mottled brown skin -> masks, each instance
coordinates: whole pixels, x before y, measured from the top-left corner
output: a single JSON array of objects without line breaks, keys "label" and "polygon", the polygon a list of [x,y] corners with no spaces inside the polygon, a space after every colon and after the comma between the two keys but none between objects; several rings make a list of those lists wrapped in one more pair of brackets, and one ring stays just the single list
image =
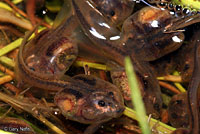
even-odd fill
[{"label": "mottled brown skin", "polygon": [[[16,64],[15,69],[16,77],[17,81],[21,84],[24,83],[33,86],[45,89],[54,91],[58,91],[62,89],[67,83],[70,84],[66,81],[67,82],[60,81],[60,83],[57,83],[58,79],[55,77],[58,77],[53,75],[36,69],[35,68],[33,69],[27,65],[27,64],[24,60],[24,54],[27,58],[28,57],[34,54],[34,52],[37,53],[37,49],[36,50],[34,49],[33,48],[36,48],[37,44],[31,44],[32,46],[32,51],[31,53],[28,51],[24,51],[24,48],[27,43],[28,38],[29,38],[33,31],[31,32],[30,32],[25,36],[23,41],[20,47],[20,49],[16,60]],[[41,62],[39,58],[40,57],[37,57],[39,62]],[[33,41],[35,39],[34,37]],[[42,55],[41,56],[42,58]]]},{"label": "mottled brown skin", "polygon": [[[63,62],[57,62],[61,57],[64,61],[65,56],[73,55],[72,56],[73,59],[77,53],[76,44],[70,39],[77,36],[79,32],[71,37],[72,31],[77,28],[77,24],[73,15],[69,15],[68,19],[64,21],[57,27],[55,29],[42,31],[42,32],[29,42],[27,44],[28,35],[24,40],[20,49],[19,54],[17,59],[16,70],[18,80],[22,80],[24,83],[28,83],[30,85],[53,91],[59,91],[55,97],[55,102],[61,110],[64,115],[68,118],[82,123],[90,124],[94,124],[95,128],[99,124],[106,121],[111,119],[111,118],[120,116],[124,109],[123,99],[118,89],[113,85],[109,83],[92,76],[78,76],[83,79],[79,80],[77,75],[74,79],[69,77],[63,81],[59,80],[59,77],[63,75],[67,68],[71,65],[73,61],[68,58],[69,64],[62,65]],[[85,133],[91,133],[95,130],[90,127]],[[85,81],[93,81],[94,85],[89,84]],[[60,55],[64,53],[64,57]],[[68,45],[69,47],[65,46]]]},{"label": "mottled brown skin", "polygon": [[[122,113],[124,109],[123,98],[118,88],[110,83],[93,76],[82,75],[78,75],[73,77],[77,82],[83,83],[87,86],[86,87],[82,86],[74,86],[66,88],[57,93],[55,97],[55,102],[59,107],[64,115],[71,120],[74,120],[83,123],[87,124],[100,123],[110,120],[112,118],[119,117]],[[76,90],[74,90],[74,87],[76,87]]]},{"label": "mottled brown skin", "polygon": [[[166,26],[170,25],[173,21],[174,18],[170,15],[169,11],[165,10],[160,10],[155,8],[149,7],[144,8],[130,16],[129,18],[124,21],[122,29],[122,34],[117,28],[112,26],[108,21],[104,19],[104,16],[95,10],[94,11],[94,7],[90,7],[87,0],[77,3],[81,8],[80,8],[74,4],[75,10],[84,32],[87,33],[88,36],[95,44],[98,47],[103,51],[108,51],[110,54],[109,56],[106,52],[105,56],[123,66],[123,56],[129,55],[133,53],[141,59],[145,61],[151,61],[159,58],[179,48],[182,43],[184,39],[183,33],[179,32],[175,32],[167,34],[163,32]],[[172,38],[180,38],[179,42],[175,42]],[[106,24],[108,26],[102,26],[102,23]],[[94,33],[98,33],[102,36],[96,36],[98,35]],[[111,39],[114,37],[119,37],[116,39]],[[72,2],[76,4],[76,1]],[[110,50],[111,47],[114,50]],[[115,57],[110,55],[116,55]],[[90,29],[95,29],[95,31]]]},{"label": "mottled brown skin", "polygon": [[[159,118],[160,114],[161,107],[158,105],[162,105],[157,101],[159,100],[154,100],[150,99],[153,98],[153,93],[151,92],[147,92],[148,88],[149,87],[145,85],[149,83],[143,79],[140,75],[137,75],[137,78],[140,89],[143,99],[144,100],[146,109],[147,115],[152,114],[153,117],[155,118]],[[128,79],[125,72],[123,71],[112,71],[111,73],[111,77],[114,84],[121,90],[126,106],[133,108],[133,105],[131,101],[131,93],[130,88],[128,83]]]},{"label": "mottled brown skin", "polygon": [[[192,43],[196,44],[195,45],[194,63],[194,67],[191,80],[189,84],[188,91],[188,101],[189,125],[188,134],[199,134],[200,132],[200,127],[199,123],[200,115],[199,108],[200,88],[199,89],[200,81],[200,37],[199,39],[200,30],[198,30],[194,35]],[[177,129],[177,133],[178,132],[186,133],[186,131],[181,131],[183,130],[178,131]]]},{"label": "mottled brown skin", "polygon": [[132,105],[131,106],[133,105],[129,103],[131,103],[131,98],[130,93],[131,95],[130,89],[128,83],[128,81],[125,71],[124,71],[118,70],[120,71],[111,71],[111,75],[112,81],[121,91],[123,95],[123,97],[127,106],[128,106]]},{"label": "mottled brown skin", "polygon": [[[182,32],[175,30],[197,22],[195,21],[190,21],[190,18],[194,19],[199,15],[187,17],[183,19],[181,18],[176,18],[171,15],[166,9],[165,11],[150,7],[147,7],[135,13],[124,21],[123,26],[122,33],[118,32],[117,33],[117,29],[113,28],[111,23],[105,20],[103,16],[92,7],[88,5],[89,1],[87,0],[82,1],[72,0],[73,5],[76,14],[78,18],[83,30],[95,45],[102,50],[107,58],[117,63],[123,67],[124,65],[124,57],[130,55],[136,70],[140,76],[145,82],[147,87],[146,94],[151,94],[147,97],[145,97],[148,101],[144,102],[150,102],[154,100],[159,100],[159,93],[154,74],[148,68],[148,63],[142,61],[151,61],[159,58],[179,48],[184,40],[184,36]],[[159,112],[160,106],[159,104],[153,109],[157,109]],[[113,40],[110,38],[118,36],[118,39]],[[107,24],[107,26],[102,26],[102,23]],[[158,91],[155,96],[155,90]],[[151,80],[148,79],[151,78]]]},{"label": "mottled brown skin", "polygon": [[[125,43],[124,46],[127,51],[135,52],[137,56],[146,61],[152,61],[157,59],[179,48],[181,45],[184,39],[184,34],[181,32],[165,33],[162,31],[166,28],[165,27],[172,23],[173,19],[174,19],[167,10],[160,10],[155,8],[149,7],[145,7],[128,18],[123,24],[122,33],[123,31],[122,40]],[[178,38],[179,42],[174,41],[173,38]]]},{"label": "mottled brown skin", "polygon": [[200,126],[199,121],[200,117],[199,112],[199,101],[198,99],[200,98],[199,93],[200,95],[200,87],[199,89],[200,81],[200,40],[199,36],[200,32],[199,30],[195,33],[194,40],[195,47],[194,64],[194,68],[191,80],[189,84],[188,91],[188,103],[189,103],[188,107],[190,116],[189,115],[190,123],[190,133],[193,134],[199,134],[200,132]]},{"label": "mottled brown skin", "polygon": [[68,32],[65,27],[69,25],[72,29],[77,26],[72,24],[71,23],[71,19],[70,17],[67,21],[63,22],[60,26],[55,29],[48,29],[44,30],[38,34],[37,33],[36,37],[29,41],[24,49],[25,53],[23,55],[24,60],[27,66],[28,67],[34,71],[39,72],[42,74],[48,75],[56,78],[62,76],[76,58],[78,54],[77,45],[72,39],[69,35],[70,35],[70,31],[68,35],[67,32]]},{"label": "mottled brown skin", "polygon": [[[136,71],[139,76],[144,82],[143,81],[145,88],[145,93],[147,97],[145,97],[145,102],[149,107],[150,108],[155,110],[153,111],[158,111],[155,113],[159,113],[162,106],[162,100],[160,96],[160,88],[156,79],[154,75],[147,62],[143,61],[143,56],[137,56],[137,54],[130,50],[134,50],[132,49],[128,49],[128,46],[126,49],[126,45],[122,44],[120,44],[121,42],[129,44],[134,43],[132,38],[124,38],[120,36],[120,39],[111,41],[110,36],[106,36],[109,34],[104,32],[103,31],[103,27],[101,30],[100,24],[93,20],[94,18],[99,18],[97,19],[102,21],[99,22],[103,22],[103,18],[100,14],[96,13],[94,9],[87,5],[86,0],[77,2],[78,1],[74,0],[73,3],[74,8],[77,16],[78,16],[79,21],[82,28],[89,38],[93,41],[96,46],[102,50],[107,58],[117,63],[123,67],[124,65],[124,57],[130,55]],[[94,28],[96,32],[101,33],[101,35],[106,38],[104,39],[96,36],[91,32],[91,28]],[[131,27],[126,26],[126,30],[130,29],[129,30],[131,31],[126,31],[126,36],[129,32],[132,36],[131,29]],[[110,32],[114,31],[112,27],[109,32]],[[89,16],[91,13],[93,16]],[[158,114],[157,118],[160,115]],[[106,23],[105,19],[104,22]],[[83,9],[88,9],[86,10]],[[151,104],[156,104],[154,105]]]},{"label": "mottled brown skin", "polygon": [[[124,112],[124,107],[123,98],[118,88],[110,83],[100,79],[93,76],[80,75],[73,78],[67,77],[65,81],[51,77],[51,75],[45,73],[38,70],[33,70],[27,66],[24,60],[23,54],[26,54],[27,58],[31,53],[27,54],[24,50],[26,43],[32,32],[29,32],[24,39],[20,48],[16,64],[16,72],[19,80],[21,80],[27,84],[47,90],[59,91],[55,97],[55,104],[59,107],[66,118],[83,123],[88,124],[93,124],[84,132],[88,134],[93,133],[98,127],[98,125],[113,118],[120,116]],[[30,45],[34,45],[33,49],[34,48],[43,47],[33,43]],[[40,55],[41,57],[37,57],[39,62],[43,62],[39,59],[44,56]],[[48,52],[53,52],[52,50]],[[53,50],[55,49],[50,49]]]},{"label": "mottled brown skin", "polygon": [[174,52],[173,52],[162,57],[154,61],[151,61],[150,64],[154,71],[157,77],[161,76],[165,76],[173,73],[177,66],[177,59],[176,61],[177,54],[176,56],[177,51],[176,51]]},{"label": "mottled brown skin", "polygon": [[[127,19],[122,27],[124,28],[120,36],[119,40],[110,41],[112,36],[117,36],[118,32],[113,28],[110,28],[106,33],[101,27],[102,22],[104,22],[110,26],[109,23],[103,20],[101,14],[95,12],[94,8],[89,7],[87,4],[88,0],[82,1],[73,0],[72,2],[77,16],[82,27],[84,31],[91,40],[95,43],[97,47],[101,48],[105,52],[105,56],[113,61],[114,61],[123,66],[124,58],[125,56],[130,55],[136,68],[136,71],[138,71],[142,79],[147,75],[146,85],[151,86],[154,84],[155,80],[151,81],[147,78],[154,78],[147,68],[143,67],[148,63],[143,62],[143,60],[149,61],[150,60],[154,60],[161,57],[166,54],[171,52],[171,50],[177,49],[181,44],[184,38],[183,34],[180,32],[175,30],[197,22],[199,20],[191,22],[189,18],[193,18],[193,19],[199,15],[183,18],[185,19],[171,17],[168,11],[163,11],[156,9],[148,9],[149,7],[135,14]],[[152,25],[152,20],[161,20],[162,23],[158,22],[158,26],[153,26]],[[191,127],[191,131],[198,131],[198,126],[193,124],[194,128]],[[191,114],[196,116],[195,107],[192,106],[193,114]],[[174,36],[180,40],[177,42],[172,41]],[[161,35],[160,38],[152,38],[156,35]],[[139,30],[140,27],[136,24],[143,24]],[[190,88],[194,91],[197,91],[196,88]],[[144,26],[149,26],[150,25],[153,27],[147,28]],[[145,31],[153,33],[152,34],[146,33],[145,35]],[[191,98],[191,100],[194,104],[195,100]],[[137,56],[141,59],[139,60],[134,56]],[[129,20],[132,16],[135,19]],[[164,44],[162,44],[162,40],[165,40]],[[149,42],[153,45],[148,46]],[[165,45],[166,42],[171,45]],[[142,46],[137,46],[138,44],[142,44]],[[151,90],[147,90],[147,92],[152,92]],[[194,94],[196,92],[188,92]],[[138,23],[133,22],[137,20]],[[96,33],[101,35],[97,36]],[[146,49],[140,49],[144,47]],[[195,87],[198,84],[194,84]],[[140,51],[138,55],[138,50]],[[148,56],[143,56],[146,54]],[[137,18],[136,16],[140,16]],[[177,43],[177,45],[174,44]]]},{"label": "mottled brown skin", "polygon": [[[102,19],[100,14],[98,14],[86,4],[87,0],[81,1],[73,0],[73,5],[81,25],[84,31],[88,36],[96,45],[99,48],[104,52],[106,57],[124,67],[124,57],[128,55],[131,56],[134,65],[139,76],[143,81],[147,89],[153,89],[151,90],[147,90],[145,94],[151,94],[147,97],[144,98],[147,99],[146,103],[151,105],[153,100],[153,102],[158,101],[157,105],[153,108],[158,111],[160,110],[162,101],[160,97],[160,93],[158,84],[153,73],[148,68],[148,63],[143,61],[144,57],[148,59],[147,61],[151,60],[156,59],[167,53],[169,53],[172,48],[174,48],[174,42],[172,42],[171,46],[161,46],[155,38],[152,46],[148,49],[148,43],[143,46],[147,51],[148,56],[144,56],[143,50],[140,47],[142,46],[134,46],[136,44],[146,43],[146,40],[144,40],[144,35],[141,34],[143,30],[154,33],[151,35],[158,35],[159,32],[165,37],[159,39],[163,40],[166,38],[166,34],[162,34],[166,26],[170,25],[168,15],[164,11],[160,14],[161,10],[155,12],[151,9],[147,11],[143,10],[133,15],[133,18],[138,15],[142,18],[135,18],[139,23],[143,24],[142,29],[138,27],[132,29],[137,29],[137,34],[135,35],[133,34],[134,30],[131,31],[132,23],[135,23],[134,20],[127,20],[123,27],[122,37],[119,31],[113,27],[108,28],[108,26],[112,26],[112,23],[104,23],[109,25],[104,26],[99,22],[106,22]],[[83,92],[79,90],[80,87],[74,84],[75,82],[73,79],[69,78],[68,81],[61,81],[57,79],[52,79],[51,75],[44,73],[40,75],[41,71],[37,71],[37,68],[31,68],[28,60],[24,62],[23,59],[28,58],[22,56],[23,48],[25,42],[20,50],[21,51],[18,57],[17,69],[18,74],[27,82],[37,86],[41,86],[47,89],[56,91],[61,90],[58,94],[56,100],[58,105],[67,104],[73,104],[66,107],[61,105],[61,109],[68,110],[66,111],[72,110],[74,102],[78,102],[79,106],[85,102],[79,98]],[[60,38],[61,34],[56,34],[56,31],[54,36],[56,35],[60,36],[54,40],[53,38],[49,38],[51,44],[44,47],[45,48],[43,52],[47,55],[53,55],[60,52],[57,52],[57,50],[64,41],[65,44],[67,39]],[[152,30],[151,28],[145,29],[148,25],[152,24],[151,21],[157,19],[161,19],[161,22],[166,22],[168,23],[161,23],[158,28],[164,28],[161,30]],[[85,95],[89,93],[85,90],[91,88],[91,85],[86,84],[80,81],[75,81],[79,84],[82,85],[84,94]],[[179,34],[181,39],[185,38],[178,32],[170,33],[170,39],[173,36],[179,36]],[[91,33],[95,31],[103,35],[103,38],[106,38],[106,40],[95,36]],[[133,48],[138,48],[141,52],[142,56],[136,53],[139,50],[134,49],[132,54],[132,45],[131,47],[133,41],[136,41]],[[100,108],[98,107],[94,107],[93,102],[95,105],[93,98],[99,99],[92,96],[90,101],[88,100],[93,108]],[[112,40],[107,40],[116,36],[120,36],[120,40],[110,41]],[[83,116],[84,118],[82,123],[88,123],[84,119],[88,119],[92,117]],[[80,108],[76,113],[75,120],[80,114]],[[156,51],[156,54],[152,54],[152,50],[157,50],[157,48],[162,48]],[[50,73],[54,74],[54,68],[50,68]],[[61,24],[61,27],[67,26],[65,24]],[[71,87],[73,87],[72,92],[69,92]],[[51,37],[48,33],[47,31],[47,37]],[[101,25],[96,26],[96,22]],[[37,63],[34,60],[33,65]],[[135,57],[139,55],[139,59]],[[42,58],[37,58],[43,61]],[[106,28],[102,30],[101,27]],[[150,36],[149,39],[154,38]],[[34,51],[39,53],[41,51]],[[84,8],[88,10],[86,12]],[[65,95],[67,96],[65,101]],[[78,96],[73,96],[75,94]],[[64,100],[62,98],[64,95]],[[75,114],[70,114],[73,116]],[[89,16],[83,15],[85,14]],[[118,44],[114,44],[117,42]],[[38,53],[38,57],[40,56]],[[167,17],[164,19],[162,18]],[[61,99],[58,98],[61,97]],[[102,103],[99,104],[102,105]]]},{"label": "mottled brown skin", "polygon": [[189,126],[189,115],[187,109],[188,111],[187,107],[188,103],[187,97],[187,93],[182,93],[180,94],[174,95],[171,100],[168,106],[169,120],[170,124],[174,127],[179,128],[188,128]]},{"label": "mottled brown skin", "polygon": [[[70,33],[72,37],[75,42],[77,43],[79,51],[79,56],[82,57],[89,59],[94,60],[97,62],[99,62],[104,63],[108,65],[112,65],[112,67],[114,67],[112,61],[106,57],[104,52],[100,51],[101,49],[102,48],[97,46],[92,42],[91,42],[85,34],[85,33],[81,28],[77,20],[76,16],[72,13],[67,13],[69,18],[72,18],[72,21],[70,22],[73,26],[76,25],[76,28],[72,29],[71,26],[66,25],[65,28],[71,30],[67,30],[69,35]],[[109,16],[108,10],[112,10],[116,12],[113,19],[115,21],[114,22],[109,19],[107,19],[108,21],[108,25],[102,25],[104,24],[102,18],[101,20],[98,16],[94,15],[92,19],[95,21],[99,22],[103,22],[102,23],[99,27],[103,27],[101,33],[106,33],[106,36],[112,37],[119,34],[119,31],[115,29],[109,28],[107,26],[113,27],[111,26],[115,25],[119,25],[118,23],[122,22],[129,16],[132,11],[134,3],[132,2],[127,2],[119,0],[115,0],[115,1],[112,0],[107,2],[97,1],[94,0],[91,4],[94,7],[102,7],[101,12],[103,12],[103,14]],[[66,6],[67,9],[71,9],[70,6],[71,1],[69,1],[65,0]],[[67,14],[64,12],[60,13],[63,14]],[[115,7],[116,4],[119,7]],[[65,18],[65,16],[62,16],[62,18]],[[119,9],[123,9],[124,10],[119,10]],[[119,4],[120,2],[120,6]]]},{"label": "mottled brown skin", "polygon": [[189,82],[191,79],[194,67],[194,61],[195,51],[195,47],[194,38],[192,38],[191,41],[183,45],[177,53],[179,54],[177,54],[178,60],[177,58],[178,65],[177,69],[180,73],[181,77],[184,82]]}]

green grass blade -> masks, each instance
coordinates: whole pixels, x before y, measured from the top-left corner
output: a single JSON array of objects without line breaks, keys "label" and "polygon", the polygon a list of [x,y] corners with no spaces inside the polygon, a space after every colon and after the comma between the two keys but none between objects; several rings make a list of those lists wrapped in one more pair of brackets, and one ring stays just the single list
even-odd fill
[{"label": "green grass blade", "polygon": [[[175,128],[174,128],[163,123],[155,119],[151,118],[149,121],[149,124],[153,131],[156,131],[160,134],[170,134],[175,130],[177,129]],[[126,107],[125,112],[124,110],[124,115],[125,115],[130,118],[137,120],[138,120],[136,113],[133,109]],[[146,116],[146,119],[148,119],[148,116]]]},{"label": "green grass blade", "polygon": [[[185,89],[180,83],[176,82],[173,84],[180,90],[178,91],[185,92],[187,91]],[[179,75],[178,71],[176,71],[172,74],[175,75]]]},{"label": "green grass blade", "polygon": [[11,59],[5,56],[1,56],[0,58],[0,62],[6,65],[7,66],[11,67],[12,68],[16,67],[15,66],[15,62]]},{"label": "green grass blade", "polygon": [[17,133],[8,132],[1,130],[0,129],[0,134],[15,134]]},{"label": "green grass blade", "polygon": [[89,62],[83,61],[76,61],[73,65],[81,67],[84,67],[84,65],[87,65],[91,68],[102,70],[106,71],[110,71],[111,70],[108,66],[101,64]]},{"label": "green grass blade", "polygon": [[14,41],[6,46],[0,49],[0,56],[2,56],[15,49],[20,46],[23,39],[22,38],[18,38],[18,39]]},{"label": "green grass blade", "polygon": [[133,69],[133,64],[132,66],[131,59],[128,57],[126,57],[125,60],[125,68],[128,79],[129,85],[131,90],[131,94],[132,102],[134,105],[136,111],[136,115],[140,126],[143,134],[151,134],[150,128],[148,122],[146,118],[146,114],[144,105],[140,91],[137,80],[136,75]]}]

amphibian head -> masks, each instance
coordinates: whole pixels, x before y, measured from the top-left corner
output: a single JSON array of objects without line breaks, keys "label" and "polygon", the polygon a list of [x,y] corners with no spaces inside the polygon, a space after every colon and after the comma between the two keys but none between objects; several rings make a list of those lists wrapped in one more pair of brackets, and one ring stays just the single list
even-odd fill
[{"label": "amphibian head", "polygon": [[107,121],[113,118],[119,117],[123,112],[125,107],[124,108],[124,103],[123,98],[118,88],[112,84],[110,83],[95,77],[93,76],[79,75],[73,78],[76,80],[76,85],[69,87],[67,87],[56,94],[55,98],[55,102],[62,112],[62,113],[65,117],[70,119],[76,121],[87,124],[99,123]]}]

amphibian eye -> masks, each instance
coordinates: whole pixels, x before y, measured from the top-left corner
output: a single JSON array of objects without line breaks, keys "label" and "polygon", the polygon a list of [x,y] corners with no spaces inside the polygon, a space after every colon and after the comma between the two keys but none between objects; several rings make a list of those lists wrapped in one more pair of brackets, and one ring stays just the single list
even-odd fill
[{"label": "amphibian eye", "polygon": [[113,92],[109,92],[108,95],[112,97],[114,97],[114,93]]},{"label": "amphibian eye", "polygon": [[115,15],[115,11],[111,10],[113,11],[110,11],[110,15],[113,16]]},{"label": "amphibian eye", "polygon": [[104,107],[106,105],[104,101],[103,100],[99,100],[101,101],[98,101],[98,105],[101,107]]},{"label": "amphibian eye", "polygon": [[33,71],[35,71],[35,68],[31,67],[29,68]]}]

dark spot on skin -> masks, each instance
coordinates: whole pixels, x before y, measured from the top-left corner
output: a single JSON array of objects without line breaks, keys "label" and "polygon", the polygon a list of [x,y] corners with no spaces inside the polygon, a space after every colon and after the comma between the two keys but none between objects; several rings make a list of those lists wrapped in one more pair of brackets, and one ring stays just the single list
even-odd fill
[{"label": "dark spot on skin", "polygon": [[83,94],[80,92],[74,89],[70,89],[72,88],[68,89],[67,88],[68,93],[69,93],[75,96],[77,100],[83,97]]},{"label": "dark spot on skin", "polygon": [[[154,27],[150,27],[148,24],[145,23],[145,24],[143,24],[142,26],[140,26],[140,29],[142,29],[144,33],[149,33],[149,32],[153,32],[154,31]],[[149,35],[149,36],[153,36],[153,35]],[[152,37],[152,39],[156,37]],[[154,33],[154,34],[156,34]],[[151,37],[150,37],[151,38]],[[150,40],[151,40],[151,39]]]},{"label": "dark spot on skin", "polygon": [[179,116],[175,113],[173,113],[171,114],[172,118],[177,119],[178,117]]},{"label": "dark spot on skin", "polygon": [[160,111],[160,107],[158,103],[155,103],[153,106],[156,111]]},{"label": "dark spot on skin", "polygon": [[84,77],[79,76],[74,78],[74,79],[80,80],[87,84],[92,86],[96,85],[96,80],[95,79],[91,79],[91,80]]},{"label": "dark spot on skin", "polygon": [[185,64],[183,71],[187,71],[190,67],[190,65],[189,64]]},{"label": "dark spot on skin", "polygon": [[97,6],[96,9],[99,11],[101,11],[101,7]]},{"label": "dark spot on skin", "polygon": [[102,107],[104,107],[106,105],[104,101],[103,100],[99,100],[101,101],[98,101],[98,105]]},{"label": "dark spot on skin", "polygon": [[176,104],[182,104],[182,100],[176,100]]},{"label": "dark spot on skin", "polygon": [[148,89],[148,82],[142,75],[141,77],[141,73],[140,75],[137,71],[136,74],[140,79],[139,79],[142,83],[144,91]]},{"label": "dark spot on skin", "polygon": [[148,84],[147,80],[143,79],[144,90],[148,88]]},{"label": "dark spot on skin", "polygon": [[72,58],[67,60],[69,61],[67,62],[71,62],[75,59]]},{"label": "dark spot on skin", "polygon": [[53,56],[53,54],[54,50],[55,50],[61,46],[69,40],[65,37],[62,37],[60,38],[51,44],[48,48],[46,52],[46,55],[49,56]]},{"label": "dark spot on skin", "polygon": [[[169,46],[170,43],[171,45],[173,41],[169,40],[169,36],[168,38],[165,34],[165,36],[159,32],[157,33],[159,34],[155,34],[158,36],[151,36],[149,39],[151,38],[152,42],[150,42],[154,44],[155,45],[151,45],[159,50],[164,49]],[[155,38],[159,38],[161,39],[156,41],[158,42],[153,42],[153,39],[157,39]],[[160,34],[160,38],[159,36]],[[164,38],[165,37],[167,38]]]},{"label": "dark spot on skin", "polygon": [[112,12],[111,10],[109,14],[111,15],[109,16],[114,16],[115,14],[116,13],[112,10]]},{"label": "dark spot on skin", "polygon": [[[61,94],[65,95],[65,94],[70,94],[76,97],[76,100],[77,100],[83,97],[83,94],[81,92],[77,91],[77,89],[73,89],[73,88],[65,88],[65,89],[63,89],[60,93]],[[59,98],[59,100],[61,99],[62,100],[63,98],[62,97],[56,97]],[[65,99],[65,98],[64,98]]]},{"label": "dark spot on skin", "polygon": [[169,63],[170,64],[172,60],[171,57],[169,57],[166,59],[167,63]]}]

